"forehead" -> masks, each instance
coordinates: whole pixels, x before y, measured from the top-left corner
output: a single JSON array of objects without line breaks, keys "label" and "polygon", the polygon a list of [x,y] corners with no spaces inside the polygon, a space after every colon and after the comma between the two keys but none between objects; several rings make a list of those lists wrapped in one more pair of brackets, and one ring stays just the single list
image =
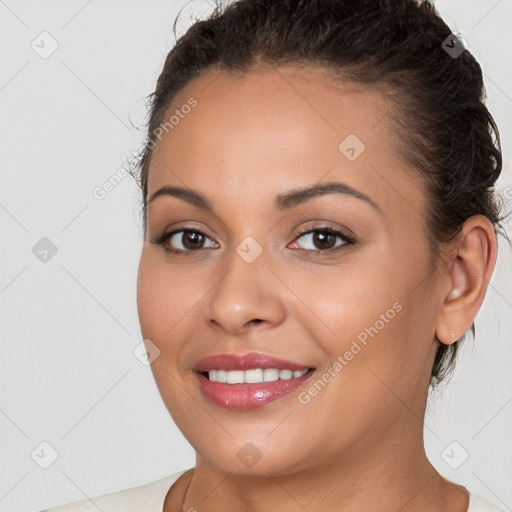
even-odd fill
[{"label": "forehead", "polygon": [[[163,132],[164,137],[171,132],[177,138],[190,136],[187,126],[193,124],[194,131],[203,128],[200,135],[208,140],[208,135],[215,137],[218,133],[213,133],[216,128],[236,130],[242,128],[245,135],[255,128],[261,136],[274,130],[282,131],[286,128],[302,129],[310,134],[315,131],[319,133],[327,131],[336,132],[336,136],[342,136],[344,131],[351,130],[363,138],[372,139],[371,132],[383,123],[381,130],[376,130],[376,135],[380,136],[388,130],[381,131],[388,121],[386,114],[394,107],[378,87],[363,86],[335,80],[332,74],[321,68],[289,66],[276,67],[262,66],[246,72],[236,72],[220,70],[210,70],[193,80],[178,93],[164,116],[163,124],[182,111],[189,111],[187,104],[193,99],[198,103],[191,113],[184,112],[190,121],[176,124]],[[293,131],[288,129],[287,136]]]},{"label": "forehead", "polygon": [[221,198],[226,191],[236,192],[240,198],[275,196],[278,192],[324,180],[338,180],[360,189],[377,198],[392,199],[398,193],[418,195],[417,200],[421,203],[421,191],[410,189],[415,187],[406,165],[395,148],[399,140],[387,115],[393,106],[380,90],[336,81],[324,69],[283,67],[264,67],[245,73],[236,73],[219,70],[208,71],[188,84],[176,97],[164,116],[164,121],[174,118],[155,147],[148,182],[149,195],[158,188],[171,183],[196,188]]}]

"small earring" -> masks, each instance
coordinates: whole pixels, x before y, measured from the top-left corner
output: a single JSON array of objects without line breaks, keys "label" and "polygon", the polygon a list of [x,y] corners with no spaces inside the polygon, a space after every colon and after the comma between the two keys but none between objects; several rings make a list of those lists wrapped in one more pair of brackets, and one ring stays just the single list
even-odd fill
[{"label": "small earring", "polygon": [[455,335],[452,331],[452,342],[455,343]]}]

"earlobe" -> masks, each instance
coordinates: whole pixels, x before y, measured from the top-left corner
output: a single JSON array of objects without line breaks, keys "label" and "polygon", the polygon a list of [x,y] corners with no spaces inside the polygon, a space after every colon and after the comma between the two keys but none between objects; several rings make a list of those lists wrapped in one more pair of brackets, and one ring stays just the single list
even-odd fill
[{"label": "earlobe", "polygon": [[496,262],[496,237],[492,223],[485,216],[477,215],[466,220],[459,236],[454,244],[453,257],[447,267],[447,277],[450,287],[442,306],[436,328],[436,337],[442,343],[450,345],[462,337],[472,324],[483,302],[489,281]]}]

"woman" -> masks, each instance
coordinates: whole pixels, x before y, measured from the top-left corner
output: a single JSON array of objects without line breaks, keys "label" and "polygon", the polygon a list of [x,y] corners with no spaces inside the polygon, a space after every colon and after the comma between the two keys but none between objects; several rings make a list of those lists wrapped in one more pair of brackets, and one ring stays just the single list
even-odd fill
[{"label": "woman", "polygon": [[55,512],[81,510],[169,512],[184,511],[366,511],[479,512],[499,510],[463,487],[442,477],[427,459],[423,442],[423,420],[429,387],[443,380],[452,368],[458,345],[473,326],[495,264],[500,217],[492,190],[502,166],[498,131],[483,101],[481,68],[428,2],[409,0],[240,0],[216,10],[209,19],[195,23],[169,53],[152,98],[147,141],[139,165],[145,234],[138,275],[138,311],[148,354],[156,354],[151,367],[161,395],[174,420],[198,454],[195,467],[139,487],[51,509]]}]

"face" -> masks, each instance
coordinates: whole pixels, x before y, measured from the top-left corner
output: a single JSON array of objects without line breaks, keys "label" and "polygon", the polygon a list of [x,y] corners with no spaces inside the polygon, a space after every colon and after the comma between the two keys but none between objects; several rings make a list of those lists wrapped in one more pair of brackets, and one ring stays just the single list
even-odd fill
[{"label": "face", "polygon": [[[407,427],[420,433],[429,376],[435,352],[435,325],[441,306],[424,221],[428,206],[423,188],[400,156],[396,134],[385,113],[392,107],[378,91],[333,84],[324,72],[303,68],[256,69],[245,75],[210,70],[181,91],[164,119],[175,116],[156,144],[149,172],[147,228],[138,274],[138,309],[142,333],[150,352],[155,345],[160,352],[151,366],[159,391],[172,417],[198,454],[197,466],[202,464],[236,474],[277,475],[362,457],[378,448],[393,445]],[[333,184],[306,194],[303,189]],[[215,369],[211,382],[202,372]],[[178,187],[197,194],[185,196]],[[247,356],[243,361],[226,355]],[[214,382],[226,378],[236,383]]]}]

